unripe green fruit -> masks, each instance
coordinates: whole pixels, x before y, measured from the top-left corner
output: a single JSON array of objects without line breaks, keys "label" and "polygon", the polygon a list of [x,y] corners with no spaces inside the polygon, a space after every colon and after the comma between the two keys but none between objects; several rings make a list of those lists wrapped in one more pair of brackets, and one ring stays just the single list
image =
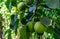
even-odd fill
[{"label": "unripe green fruit", "polygon": [[31,21],[27,23],[27,24],[29,31],[33,32],[34,28],[34,23]]},{"label": "unripe green fruit", "polygon": [[34,26],[34,28],[35,32],[36,32],[40,34],[44,33],[45,30],[46,32],[47,28],[39,22],[36,22]]},{"label": "unripe green fruit", "polygon": [[24,2],[20,2],[17,6],[17,9],[20,11],[22,11],[26,9],[26,6]]}]

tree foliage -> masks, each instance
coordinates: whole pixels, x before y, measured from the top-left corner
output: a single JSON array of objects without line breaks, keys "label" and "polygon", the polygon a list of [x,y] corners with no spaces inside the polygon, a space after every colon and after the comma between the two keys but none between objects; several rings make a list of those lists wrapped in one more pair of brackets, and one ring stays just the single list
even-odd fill
[{"label": "tree foliage", "polygon": [[[3,39],[45,39],[43,38],[48,39],[60,39],[60,32],[59,34],[60,30],[60,12],[59,14],[60,10],[60,4],[59,6],[60,1],[58,0],[0,0],[0,14],[1,14],[3,19],[1,20],[0,18],[0,22],[3,22],[1,23],[0,24],[0,26],[3,26],[1,32],[3,29],[2,37],[3,35]],[[1,15],[0,17],[1,19]],[[46,28],[46,32],[45,30]]]}]

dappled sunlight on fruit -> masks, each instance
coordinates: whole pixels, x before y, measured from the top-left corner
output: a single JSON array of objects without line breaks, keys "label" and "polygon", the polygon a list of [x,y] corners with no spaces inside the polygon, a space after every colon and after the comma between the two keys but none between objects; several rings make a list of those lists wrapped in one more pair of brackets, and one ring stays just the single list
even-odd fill
[{"label": "dappled sunlight on fruit", "polygon": [[34,26],[34,30],[38,33],[42,34],[43,33],[47,30],[47,28],[39,22],[36,22]]}]

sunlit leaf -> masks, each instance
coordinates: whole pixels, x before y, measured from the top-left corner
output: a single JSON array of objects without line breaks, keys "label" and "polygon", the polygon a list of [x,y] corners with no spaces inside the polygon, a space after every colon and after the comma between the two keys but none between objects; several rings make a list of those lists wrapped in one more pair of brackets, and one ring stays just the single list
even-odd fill
[{"label": "sunlit leaf", "polygon": [[46,25],[44,26],[49,26],[49,25],[51,21],[48,17],[43,17],[41,20],[42,24]]},{"label": "sunlit leaf", "polygon": [[60,7],[59,3],[60,4],[59,0],[46,0],[46,3],[48,7],[55,9],[55,8],[59,8]]}]

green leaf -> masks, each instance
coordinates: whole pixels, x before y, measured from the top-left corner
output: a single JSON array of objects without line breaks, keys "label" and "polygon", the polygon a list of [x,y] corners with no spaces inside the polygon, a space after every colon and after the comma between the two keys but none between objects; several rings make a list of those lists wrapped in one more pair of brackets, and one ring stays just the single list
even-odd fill
[{"label": "green leaf", "polygon": [[4,0],[0,0],[0,3],[4,2],[2,1]]},{"label": "green leaf", "polygon": [[14,24],[17,28],[18,27],[19,21],[19,19],[17,19]]},{"label": "green leaf", "polygon": [[32,5],[34,1],[35,0],[26,0],[27,5]]},{"label": "green leaf", "polygon": [[24,18],[24,13],[21,13],[20,16],[21,23],[25,25],[27,22],[25,16]]},{"label": "green leaf", "polygon": [[15,17],[14,13],[13,15],[11,15],[10,27],[11,29],[15,29],[14,22],[15,24],[15,19],[17,19],[13,17]]},{"label": "green leaf", "polygon": [[8,33],[9,29],[7,29],[7,30],[3,32],[4,37],[7,33]]},{"label": "green leaf", "polygon": [[49,33],[53,33],[54,31],[54,30],[52,26],[48,26],[47,31]]},{"label": "green leaf", "polygon": [[36,32],[35,32],[33,33],[32,34],[32,39],[37,39],[37,35],[38,36]]},{"label": "green leaf", "polygon": [[15,28],[15,35],[17,35],[18,31],[17,33],[17,28]]},{"label": "green leaf", "polygon": [[17,36],[17,32],[19,21],[19,19],[17,19],[14,25],[15,25],[15,33]]},{"label": "green leaf", "polygon": [[55,39],[54,36],[54,35],[55,34],[51,33],[44,32],[43,38],[50,39]]},{"label": "green leaf", "polygon": [[20,26],[20,39],[29,39],[27,34],[28,34],[26,31],[26,26]]},{"label": "green leaf", "polygon": [[58,28],[60,28],[60,16],[58,16],[56,22]]},{"label": "green leaf", "polygon": [[45,0],[48,7],[55,9],[55,8],[59,8],[60,7],[59,0]]},{"label": "green leaf", "polygon": [[50,24],[51,20],[47,17],[43,16],[45,17],[42,17],[40,21],[41,21],[41,23],[48,27]]},{"label": "green leaf", "polygon": [[11,0],[7,0],[5,3],[6,6],[9,11],[11,12],[11,6],[12,8],[11,4]]},{"label": "green leaf", "polygon": [[17,0],[11,0],[12,7],[13,6],[17,6]]},{"label": "green leaf", "polygon": [[59,39],[60,38],[56,35],[58,34],[54,34],[55,39]]},{"label": "green leaf", "polygon": [[60,39],[60,29],[57,27],[55,27],[54,30],[54,34],[56,39]]},{"label": "green leaf", "polygon": [[12,39],[11,32],[11,30],[9,28],[8,35],[8,39]]},{"label": "green leaf", "polygon": [[21,13],[20,15],[21,21],[24,17],[24,13]]}]

